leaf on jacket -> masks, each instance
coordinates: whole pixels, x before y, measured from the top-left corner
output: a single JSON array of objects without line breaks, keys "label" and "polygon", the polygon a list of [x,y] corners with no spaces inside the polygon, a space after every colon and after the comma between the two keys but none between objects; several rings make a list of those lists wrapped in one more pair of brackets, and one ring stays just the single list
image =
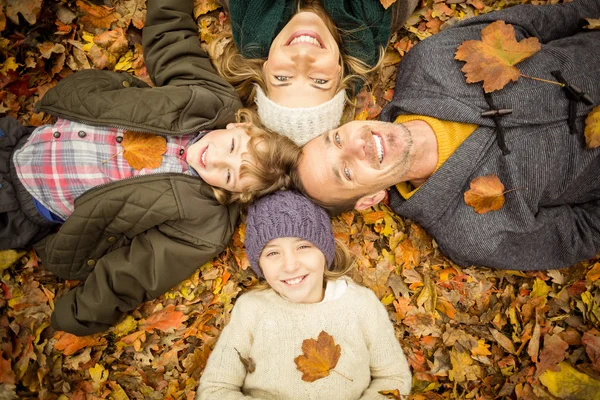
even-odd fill
[{"label": "leaf on jacket", "polygon": [[[298,370],[303,373],[302,380],[306,382],[313,382],[319,379],[329,376],[330,371],[338,372],[333,370],[337,364],[341,354],[341,346],[335,343],[334,338],[325,331],[321,331],[317,339],[305,339],[302,344],[302,348],[303,354],[294,359]],[[344,376],[346,379],[350,379]]]},{"label": "leaf on jacket", "polygon": [[482,39],[465,41],[459,46],[455,55],[455,59],[467,62],[462,69],[468,84],[483,81],[483,90],[487,93],[504,88],[509,82],[518,80],[522,73],[514,65],[530,57],[541,49],[541,45],[538,39],[534,37],[524,39],[517,43],[513,26],[500,20],[494,22],[482,29],[481,35]]},{"label": "leaf on jacket", "polygon": [[79,24],[83,25],[86,29],[91,30],[90,28],[105,28],[107,29],[111,27],[112,23],[118,21],[120,17],[114,10],[114,8],[105,6],[98,6],[83,0],[77,0],[76,4],[80,11],[81,11],[85,14],[78,20]]},{"label": "leaf on jacket", "polygon": [[121,144],[124,150],[123,156],[132,168],[137,170],[158,168],[162,162],[162,155],[166,152],[167,148],[166,140],[164,137],[147,133],[142,133],[130,131],[126,131],[123,136],[123,140]]},{"label": "leaf on jacket", "polygon": [[600,19],[585,18],[586,22],[587,20],[588,25],[584,26],[584,28],[589,29],[600,29]]},{"label": "leaf on jacket", "polygon": [[395,389],[391,390],[384,390],[378,391],[378,393],[388,398],[388,399],[401,400],[402,400],[402,398],[398,389]]},{"label": "leaf on jacket", "polygon": [[500,210],[504,203],[504,186],[496,175],[487,175],[474,178],[470,183],[470,189],[464,193],[464,200],[467,205],[473,207],[478,214],[483,214],[492,211]]},{"label": "leaf on jacket", "polygon": [[163,309],[152,314],[140,324],[141,328],[149,332],[155,329],[165,332],[169,331],[171,329],[176,330],[182,327],[183,323],[187,318],[181,311],[174,310],[176,305],[170,304]]},{"label": "leaf on jacket", "polygon": [[578,371],[566,362],[562,362],[557,367],[557,371],[547,370],[539,377],[540,382],[545,386],[551,394],[559,398],[581,399],[596,400],[600,400],[600,381]]},{"label": "leaf on jacket", "polygon": [[59,340],[54,345],[54,349],[62,351],[65,356],[71,355],[83,348],[97,346],[106,344],[106,339],[96,335],[84,336],[80,337],[63,331],[58,331],[54,338]]},{"label": "leaf on jacket", "polygon": [[256,365],[254,361],[251,357],[243,357],[239,351],[235,348],[234,348],[236,351],[240,360],[244,366],[248,374],[249,373],[253,373],[256,369]]},{"label": "leaf on jacket", "polygon": [[600,146],[600,106],[596,106],[586,117],[584,133],[585,134],[586,144],[588,148],[595,148]]}]

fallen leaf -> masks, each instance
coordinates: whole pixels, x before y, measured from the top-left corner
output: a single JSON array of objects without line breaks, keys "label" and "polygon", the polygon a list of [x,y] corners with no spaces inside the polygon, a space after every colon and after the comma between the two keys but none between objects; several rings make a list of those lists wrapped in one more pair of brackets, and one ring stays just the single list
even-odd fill
[{"label": "fallen leaf", "polygon": [[546,335],[544,338],[544,346],[540,354],[539,359],[538,368],[536,372],[537,376],[541,374],[549,368],[553,368],[553,367],[565,360],[566,351],[569,346],[558,334],[553,335]]},{"label": "fallen leaf", "polygon": [[0,272],[10,267],[22,257],[26,254],[26,251],[20,250],[7,249],[5,250],[0,250]]},{"label": "fallen leaf", "polygon": [[106,339],[102,337],[96,336],[76,336],[72,334],[65,332],[59,331],[55,337],[59,339],[58,340],[53,347],[57,350],[61,350],[64,355],[68,356],[73,354],[85,347],[91,347],[106,344]]},{"label": "fallen leaf", "polygon": [[487,175],[474,178],[470,183],[470,189],[464,193],[464,199],[466,204],[474,208],[475,212],[482,214],[492,211],[500,210],[504,203],[504,186],[500,180],[496,175]]},{"label": "fallen leaf", "polygon": [[36,24],[37,19],[40,14],[43,0],[8,0],[6,4],[6,16],[10,19],[16,24],[19,24],[19,19],[18,14],[21,14],[28,23],[32,25]]},{"label": "fallen leaf", "polygon": [[148,332],[156,329],[165,332],[179,329],[187,318],[181,311],[175,310],[175,305],[171,304],[163,309],[152,314],[140,324],[140,328]]},{"label": "fallen leaf", "polygon": [[142,133],[130,131],[126,131],[123,136],[123,140],[121,144],[124,150],[123,156],[132,168],[137,170],[158,168],[162,162],[162,155],[167,151],[167,145],[164,137],[147,133]]},{"label": "fallen leaf", "polygon": [[600,146],[600,106],[596,106],[587,116],[585,123],[585,127],[584,131],[586,142],[587,148],[596,148]]},{"label": "fallen leaf", "polygon": [[196,18],[209,12],[218,9],[220,6],[217,0],[194,0],[194,17]]},{"label": "fallen leaf", "polygon": [[85,14],[79,18],[79,24],[83,25],[86,29],[91,30],[90,28],[101,28],[108,29],[111,27],[112,23],[118,21],[120,16],[116,13],[112,7],[94,5],[84,0],[76,0],[77,7]]},{"label": "fallen leaf", "polygon": [[600,19],[585,18],[585,19],[588,23],[588,25],[584,26],[584,28],[589,29],[600,29]]},{"label": "fallen leaf", "polygon": [[380,0],[380,2],[384,8],[384,9],[388,9],[389,7],[395,3],[396,3],[397,0]]},{"label": "fallen leaf", "polygon": [[594,379],[589,376],[578,371],[566,362],[562,362],[557,367],[557,371],[547,370],[539,377],[540,382],[545,386],[552,395],[564,399],[575,399],[600,400],[600,381]]},{"label": "fallen leaf", "polygon": [[311,382],[329,376],[330,372],[336,366],[341,354],[341,346],[335,344],[333,337],[324,331],[321,331],[317,339],[305,339],[302,344],[303,354],[294,359],[298,370],[303,373],[302,380],[306,382]]},{"label": "fallen leaf", "polygon": [[541,49],[541,45],[538,39],[534,37],[527,38],[517,42],[513,26],[502,21],[498,20],[483,28],[481,34],[482,39],[465,41],[459,46],[455,55],[455,59],[467,62],[462,69],[468,84],[483,81],[483,90],[487,93],[504,88],[511,81],[517,81],[522,73],[514,65],[530,57]]},{"label": "fallen leaf", "polygon": [[254,372],[256,368],[256,365],[254,361],[251,357],[243,357],[240,352],[236,349],[234,348],[236,351],[238,355],[240,360],[249,374]]},{"label": "fallen leaf", "polygon": [[380,394],[387,397],[388,399],[401,400],[402,400],[400,393],[398,389],[395,389],[391,390],[382,390],[378,392]]}]

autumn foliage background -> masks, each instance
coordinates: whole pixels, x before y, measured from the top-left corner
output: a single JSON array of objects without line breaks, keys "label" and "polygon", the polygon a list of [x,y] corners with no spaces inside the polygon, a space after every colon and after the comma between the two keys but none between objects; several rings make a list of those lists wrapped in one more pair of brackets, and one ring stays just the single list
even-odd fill
[{"label": "autumn foliage background", "polygon": [[[562,270],[529,273],[458,267],[438,251],[436,244],[420,227],[391,213],[385,205],[362,213],[347,213],[333,221],[336,236],[348,244],[358,261],[352,278],[375,291],[387,308],[414,375],[413,399],[490,399],[499,398],[528,399],[600,399],[600,262],[593,259]],[[5,251],[0,254],[0,399],[193,399],[201,372],[239,294],[257,282],[243,251],[243,224],[227,250],[184,282],[161,297],[142,306],[104,334],[79,338],[48,327],[55,299],[80,282],[59,280],[43,268],[32,251]],[[140,45],[146,7],[146,0],[0,0],[0,113],[18,118],[25,124],[38,125],[53,121],[46,113],[33,113],[32,106],[59,80],[79,69],[95,68],[129,72],[149,83]],[[375,118],[393,93],[396,64],[414,44],[461,19],[513,5],[521,1],[489,0],[422,0],[418,9],[402,30],[393,36],[387,52],[384,67],[370,91],[363,90],[357,99],[356,119]],[[195,0],[195,12],[202,41],[208,44],[229,28],[228,17],[214,0]]]}]

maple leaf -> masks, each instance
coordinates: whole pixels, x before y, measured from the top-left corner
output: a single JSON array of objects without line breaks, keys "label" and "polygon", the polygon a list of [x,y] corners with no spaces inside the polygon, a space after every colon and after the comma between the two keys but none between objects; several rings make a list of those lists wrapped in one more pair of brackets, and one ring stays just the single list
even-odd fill
[{"label": "maple leaf", "polygon": [[167,151],[167,145],[164,137],[147,133],[142,133],[130,131],[126,131],[123,136],[123,140],[121,144],[124,150],[123,156],[132,168],[139,170],[146,168],[151,169],[158,168],[162,162],[162,155]]},{"label": "maple leaf", "polygon": [[57,350],[62,350],[63,354],[66,356],[72,355],[81,349],[85,347],[91,347],[106,344],[106,339],[102,337],[96,336],[84,336],[80,337],[69,333],[60,331],[54,337],[59,340],[55,343],[54,348]]},{"label": "maple leaf", "polygon": [[466,204],[474,208],[475,212],[482,214],[492,211],[500,210],[504,203],[504,194],[506,193],[504,190],[504,186],[496,175],[487,175],[474,178],[470,183],[470,189],[464,193],[464,199]]},{"label": "maple leaf", "polygon": [[481,34],[482,39],[465,41],[459,46],[455,55],[455,59],[467,62],[462,69],[468,84],[483,81],[483,90],[487,93],[504,88],[509,82],[518,80],[521,75],[519,71],[514,65],[530,57],[541,49],[541,45],[538,39],[534,37],[524,39],[517,43],[513,26],[502,21],[498,20],[483,28]]},{"label": "maple leaf", "polygon": [[175,330],[179,329],[187,318],[181,311],[175,311],[175,305],[171,304],[163,309],[150,315],[149,317],[140,324],[141,328],[149,332],[155,329],[166,332],[172,329]]},{"label": "maple leaf", "polygon": [[587,148],[595,148],[600,146],[600,106],[596,106],[586,117],[584,133],[585,134],[586,144]]},{"label": "maple leaf", "polygon": [[336,366],[341,354],[341,346],[336,344],[332,336],[325,331],[321,331],[317,339],[305,339],[302,344],[302,348],[303,354],[294,359],[298,370],[303,373],[302,380],[306,382],[311,382],[329,376],[331,370],[349,380],[351,380],[333,369]]},{"label": "maple leaf", "polygon": [[76,6],[85,14],[77,21],[87,29],[92,28],[101,28],[108,29],[111,27],[112,23],[118,21],[120,16],[114,11],[114,8],[105,6],[97,6],[83,0],[77,0]]}]

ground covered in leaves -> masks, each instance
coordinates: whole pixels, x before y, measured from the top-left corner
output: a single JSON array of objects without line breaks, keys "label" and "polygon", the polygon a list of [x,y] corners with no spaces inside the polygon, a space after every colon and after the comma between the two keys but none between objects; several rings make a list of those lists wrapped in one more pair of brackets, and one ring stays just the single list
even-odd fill
[{"label": "ground covered in leaves", "polygon": [[[359,261],[352,278],[375,291],[387,308],[414,375],[413,399],[492,398],[541,399],[600,399],[600,261],[590,260],[567,269],[533,273],[457,267],[437,250],[436,243],[417,225],[392,214],[386,206],[360,213],[347,213],[333,221],[336,235],[347,243]],[[3,252],[0,267],[0,399],[192,399],[208,356],[240,293],[257,283],[243,252],[243,224],[228,249],[177,287],[156,300],[144,304],[105,334],[79,338],[48,327],[55,299],[80,282],[59,280],[43,268],[32,251]],[[130,72],[147,81],[140,42],[146,6],[143,0],[0,0],[0,51],[3,63],[0,67],[0,113],[17,117],[25,124],[36,125],[51,122],[49,115],[33,113],[32,105],[59,80],[77,69],[96,68]],[[420,9],[392,39],[383,70],[371,91],[359,94],[356,119],[374,118],[392,95],[395,66],[414,44],[460,19],[516,4],[501,0],[421,0]],[[195,12],[204,42],[214,41],[223,30],[229,29],[228,18],[213,0],[196,0]]]}]

